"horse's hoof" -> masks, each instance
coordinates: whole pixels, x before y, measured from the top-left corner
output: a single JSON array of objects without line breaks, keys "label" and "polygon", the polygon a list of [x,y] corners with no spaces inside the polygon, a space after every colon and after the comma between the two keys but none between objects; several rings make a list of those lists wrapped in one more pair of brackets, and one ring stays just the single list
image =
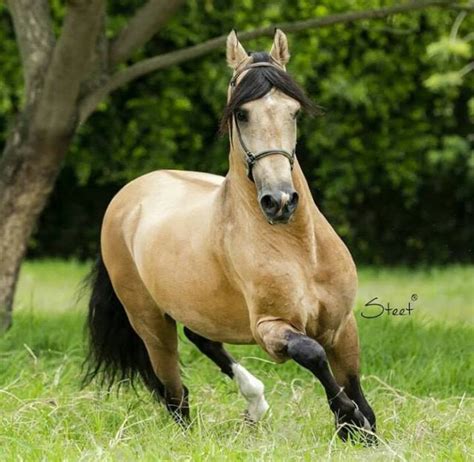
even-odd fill
[{"label": "horse's hoof", "polygon": [[256,423],[260,421],[269,409],[269,405],[262,393],[262,395],[250,401],[247,409],[245,412],[245,420],[251,422]]},{"label": "horse's hoof", "polygon": [[243,414],[243,416],[245,424],[246,424],[251,427],[256,427],[258,423],[258,421],[251,417],[251,416],[248,410],[245,410]]},{"label": "horse's hoof", "polygon": [[250,405],[248,409],[244,411],[244,420],[248,425],[252,426],[256,426],[262,419],[267,412],[269,408],[269,406],[264,397],[257,407],[251,406]]},{"label": "horse's hoof", "polygon": [[359,442],[366,446],[373,446],[378,444],[378,440],[375,434],[372,430],[371,426],[368,420],[357,407],[355,408],[352,417],[344,417],[336,421],[336,426],[338,435],[343,441],[347,441],[349,439],[354,443]]}]

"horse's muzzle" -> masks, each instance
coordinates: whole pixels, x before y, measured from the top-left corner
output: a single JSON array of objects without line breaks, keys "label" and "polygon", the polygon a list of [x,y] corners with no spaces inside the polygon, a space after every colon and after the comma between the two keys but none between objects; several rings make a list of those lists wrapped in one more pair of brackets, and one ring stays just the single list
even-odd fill
[{"label": "horse's muzzle", "polygon": [[296,210],[298,203],[298,193],[292,189],[280,190],[275,191],[267,190],[260,193],[258,198],[261,209],[270,224],[275,224],[279,223],[284,224],[288,222]]}]

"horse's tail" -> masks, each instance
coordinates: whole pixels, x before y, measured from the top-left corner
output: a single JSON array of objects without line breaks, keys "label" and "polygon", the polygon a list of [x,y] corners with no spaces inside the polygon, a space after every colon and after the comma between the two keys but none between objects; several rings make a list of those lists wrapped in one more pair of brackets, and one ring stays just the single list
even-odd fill
[{"label": "horse's tail", "polygon": [[101,385],[106,385],[110,388],[117,381],[119,385],[125,382],[134,383],[134,379],[138,376],[151,391],[158,394],[157,398],[163,395],[164,388],[154,373],[146,348],[142,340],[134,330],[129,321],[124,308],[114,290],[107,270],[101,257],[99,257],[87,279],[87,283],[92,289],[86,326],[89,339],[89,349],[85,364],[86,372],[83,381],[84,385],[89,384],[97,375]]}]

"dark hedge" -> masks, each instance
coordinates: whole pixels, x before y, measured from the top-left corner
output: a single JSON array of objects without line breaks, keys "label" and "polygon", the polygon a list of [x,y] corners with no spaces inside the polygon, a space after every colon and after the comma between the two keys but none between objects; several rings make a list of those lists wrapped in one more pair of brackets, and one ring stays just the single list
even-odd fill
[{"label": "dark hedge", "polygon": [[[311,98],[328,112],[323,118],[301,120],[297,151],[317,203],[346,242],[359,263],[424,264],[473,261],[474,224],[474,161],[472,147],[473,78],[468,76],[462,84],[436,92],[425,87],[424,82],[441,64],[429,59],[426,52],[428,45],[449,34],[457,13],[444,10],[431,10],[393,17],[384,21],[366,21],[289,35],[292,57],[288,69],[306,89]],[[116,92],[84,126],[74,142],[52,198],[30,246],[30,256],[90,257],[96,253],[101,217],[109,200],[122,185],[138,175],[159,168],[200,170],[224,174],[227,166],[228,140],[217,135],[218,122],[224,103],[229,74],[223,51],[147,76]],[[190,1],[158,38],[153,39],[134,59],[184,47],[228,31],[233,27],[242,30],[269,23],[297,20],[357,8],[377,7],[388,2],[325,0],[316,6],[310,0],[282,1]],[[1,6],[0,53],[3,65],[0,80],[0,135],[4,140],[8,120],[21,98],[21,73],[7,13]],[[128,0],[123,2],[110,2],[110,31],[117,30],[140,2]],[[243,44],[250,50],[269,49],[271,42],[267,38]],[[473,30],[473,22],[471,16],[460,26],[461,35]]]}]

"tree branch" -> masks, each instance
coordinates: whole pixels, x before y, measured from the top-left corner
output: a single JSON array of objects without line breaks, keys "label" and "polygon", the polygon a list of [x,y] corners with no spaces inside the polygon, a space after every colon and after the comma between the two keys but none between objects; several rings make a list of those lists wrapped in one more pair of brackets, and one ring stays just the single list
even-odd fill
[{"label": "tree branch", "polygon": [[463,3],[465,4],[459,3],[461,4],[453,4],[450,8],[454,9],[454,10],[471,12],[474,11],[474,3],[472,0],[468,3]]},{"label": "tree branch", "polygon": [[183,4],[184,0],[150,0],[137,11],[135,15],[119,34],[112,43],[110,51],[110,65],[112,67],[128,59],[134,51],[142,46],[152,38],[170,18],[181,5]]},{"label": "tree branch", "polygon": [[46,134],[62,136],[69,132],[74,122],[77,101],[81,84],[91,65],[91,60],[105,9],[105,0],[69,0],[65,19],[60,37],[54,49],[51,61],[46,73],[43,90],[32,123],[33,130],[42,137]]},{"label": "tree branch", "polygon": [[[105,85],[84,99],[80,108],[80,123],[84,122],[94,111],[99,103],[108,95],[115,90],[138,78],[154,71],[197,58],[224,46],[228,35],[222,35],[197,45],[153,57],[139,62],[128,67],[112,76]],[[338,24],[343,24],[365,19],[381,19],[394,14],[424,9],[430,7],[453,7],[452,0],[413,0],[404,4],[376,9],[343,13],[313,19],[273,25],[239,33],[239,39],[244,40],[254,39],[263,36],[273,36],[276,26],[287,33],[298,32],[309,29],[326,27]]]},{"label": "tree branch", "polygon": [[32,103],[36,98],[42,85],[43,75],[50,58],[51,53],[54,45],[54,37],[52,27],[49,5],[48,0],[8,0],[7,3],[13,22],[18,45],[22,61],[25,86],[25,93],[27,104]]}]

